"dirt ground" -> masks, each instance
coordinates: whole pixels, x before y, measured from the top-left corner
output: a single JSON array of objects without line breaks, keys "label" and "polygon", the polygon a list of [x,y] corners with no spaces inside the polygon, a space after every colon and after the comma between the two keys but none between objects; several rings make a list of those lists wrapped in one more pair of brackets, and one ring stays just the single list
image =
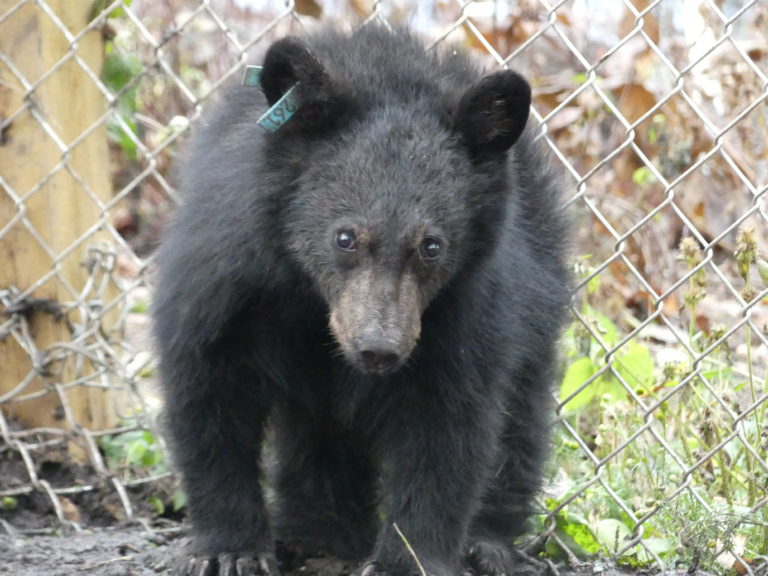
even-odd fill
[{"label": "dirt ground", "polygon": [[[178,551],[184,544],[178,530],[151,533],[138,527],[102,529],[59,536],[0,536],[0,576],[150,576],[167,575]],[[574,570],[558,569],[556,573],[543,566],[521,565],[515,576],[541,576],[558,574],[562,576],[628,576],[633,573],[621,570],[611,564],[599,562],[594,564],[584,565]],[[292,576],[347,576],[354,567],[346,563],[328,558],[311,558],[293,567],[284,574]]]},{"label": "dirt ground", "polygon": [[169,546],[173,539],[161,534],[151,534],[138,528],[104,529],[94,532],[85,532],[59,536],[38,536],[34,537],[0,536],[0,575],[27,576],[73,576],[81,574],[85,576],[154,576],[167,573],[170,566]]},{"label": "dirt ground", "polygon": [[[98,478],[89,467],[71,463],[62,451],[49,450],[35,458],[35,474],[53,488],[65,490],[67,495],[59,495],[64,517],[69,521],[64,525],[58,520],[48,497],[40,491],[30,490],[30,479],[25,464],[16,452],[0,445],[0,493],[14,492],[14,498],[0,497],[0,576],[167,576],[186,543],[185,528],[178,513],[157,514],[156,501],[161,500],[166,510],[172,510],[173,480],[147,483],[127,490],[134,510],[134,521],[126,521],[124,508],[110,483]],[[608,562],[600,561],[575,567],[556,566],[522,556],[514,576],[636,576],[642,573],[623,570]],[[295,558],[278,548],[278,559],[283,576],[348,576],[357,566],[332,558]],[[88,485],[89,490],[76,490]]]},{"label": "dirt ground", "polygon": [[[72,529],[62,530],[56,535],[31,535],[20,532],[0,517],[0,576],[169,576],[175,560],[186,543],[185,531],[181,524],[166,522],[166,527],[155,529],[135,525],[85,529],[79,532]],[[599,561],[572,567],[557,566],[533,561],[521,563],[513,576],[654,576],[658,571],[633,571],[620,568],[607,561]],[[307,558],[280,564],[284,576],[348,576],[356,566],[333,558]],[[693,574],[669,570],[664,576],[709,576],[702,573]],[[33,514],[24,514],[29,521]],[[38,518],[38,524],[44,521]]]},{"label": "dirt ground", "polygon": [[[0,536],[0,576],[148,576],[169,575],[172,563],[184,541],[178,531],[149,533],[139,527],[104,529],[59,536],[14,537],[10,536]],[[622,569],[608,562],[596,562],[571,569],[553,567],[555,571],[547,567],[538,568],[529,564],[521,565],[515,576],[651,576],[657,572],[633,572]],[[347,576],[354,567],[346,563],[329,558],[312,558],[292,567],[291,571],[284,571],[284,576]],[[665,576],[710,576],[703,573],[692,574],[673,570],[665,572]]]}]

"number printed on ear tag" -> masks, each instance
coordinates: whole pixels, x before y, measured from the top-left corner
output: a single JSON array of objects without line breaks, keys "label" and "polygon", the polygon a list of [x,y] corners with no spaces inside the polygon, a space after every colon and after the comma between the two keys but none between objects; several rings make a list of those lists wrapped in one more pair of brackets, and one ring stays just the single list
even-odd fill
[{"label": "number printed on ear tag", "polygon": [[[275,132],[287,122],[299,108],[299,104],[295,94],[295,90],[299,83],[297,82],[271,107],[261,116],[257,122],[261,127],[271,132]],[[262,66],[247,66],[244,75],[242,83],[244,86],[255,87],[261,87],[261,80]]]},{"label": "number printed on ear tag", "polygon": [[269,131],[274,132],[284,125],[293,115],[299,109],[299,104],[295,94],[296,89],[299,83],[296,83],[268,110],[259,118],[258,123],[261,127]]}]

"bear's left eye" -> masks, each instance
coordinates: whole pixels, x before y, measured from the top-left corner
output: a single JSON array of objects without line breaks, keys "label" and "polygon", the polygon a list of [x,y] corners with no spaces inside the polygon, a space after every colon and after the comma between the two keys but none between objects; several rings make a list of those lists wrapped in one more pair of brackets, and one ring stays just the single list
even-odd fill
[{"label": "bear's left eye", "polygon": [[433,262],[440,258],[441,252],[441,242],[436,238],[427,236],[423,239],[419,247],[419,253],[422,259],[426,262]]},{"label": "bear's left eye", "polygon": [[335,238],[335,242],[338,249],[345,252],[354,252],[357,248],[357,241],[355,233],[350,230],[337,231]]}]

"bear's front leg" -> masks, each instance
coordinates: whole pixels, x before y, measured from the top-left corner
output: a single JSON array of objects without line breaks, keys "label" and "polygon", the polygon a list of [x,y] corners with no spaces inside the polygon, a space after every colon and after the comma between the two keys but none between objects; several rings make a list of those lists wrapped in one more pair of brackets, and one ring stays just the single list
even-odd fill
[{"label": "bear's front leg", "polygon": [[[192,545],[176,563],[173,572],[174,576],[279,576],[270,529],[261,488],[260,450],[269,403],[267,394],[259,384],[259,379],[231,354],[220,353],[216,356],[188,354],[183,360],[172,362],[174,358],[169,352],[161,365],[167,389],[166,418],[175,464],[182,473],[182,481],[192,526]],[[248,382],[250,387],[244,387],[242,382]]]},{"label": "bear's front leg", "polygon": [[177,464],[183,472],[183,479],[193,531],[191,547],[177,563],[173,572],[175,576],[279,576],[274,550],[261,489],[259,464],[260,426],[258,410],[245,411],[236,409],[217,398],[208,397],[193,414],[192,402],[188,400],[180,411],[172,407],[168,411],[176,416],[170,426],[175,437],[175,453]]},{"label": "bear's front leg", "polygon": [[[420,570],[415,557],[430,576],[454,576],[459,572],[469,524],[479,508],[497,455],[499,423],[499,411],[490,398],[469,393],[467,397],[451,399],[449,394],[404,399],[388,417],[383,431],[378,436],[378,453],[382,457],[384,516],[372,558],[358,570],[359,576],[418,574]],[[413,555],[408,549],[406,541],[413,550]]]}]

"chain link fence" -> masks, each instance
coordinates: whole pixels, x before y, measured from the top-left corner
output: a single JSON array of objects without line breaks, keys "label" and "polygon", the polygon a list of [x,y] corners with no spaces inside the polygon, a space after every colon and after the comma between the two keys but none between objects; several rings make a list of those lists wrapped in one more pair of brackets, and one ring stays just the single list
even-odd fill
[{"label": "chain link fence", "polygon": [[[165,515],[176,493],[155,419],[159,406],[146,310],[152,291],[152,252],[163,224],[178,201],[172,166],[182,142],[222,85],[239,79],[246,63],[259,61],[272,39],[327,21],[410,23],[434,43],[462,43],[490,66],[508,66],[522,71],[534,83],[534,118],[541,123],[541,135],[568,176],[567,205],[575,221],[573,322],[563,337],[563,380],[558,393],[554,456],[530,547],[570,557],[599,553],[637,563],[704,562],[749,573],[765,571],[763,556],[768,555],[768,431],[765,408],[768,392],[768,265],[758,255],[767,248],[768,132],[768,6],[761,0],[415,1],[133,0],[66,3],[59,0],[1,0],[0,5],[0,254],[0,348],[0,523],[30,532],[146,518]],[[26,522],[24,509],[49,515],[43,523]],[[52,38],[29,50],[33,29]],[[89,497],[108,512],[85,516]]]}]

